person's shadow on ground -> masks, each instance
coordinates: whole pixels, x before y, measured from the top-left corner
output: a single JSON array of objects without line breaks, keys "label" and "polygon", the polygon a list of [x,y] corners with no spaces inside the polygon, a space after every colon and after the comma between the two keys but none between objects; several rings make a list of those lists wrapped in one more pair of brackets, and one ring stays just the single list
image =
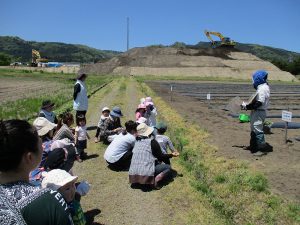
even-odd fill
[{"label": "person's shadow on ground", "polygon": [[99,154],[92,154],[90,155],[86,155],[83,159],[84,161],[87,160],[99,157]]},{"label": "person's shadow on ground", "polygon": [[95,222],[94,221],[95,216],[96,216],[101,213],[101,210],[99,209],[94,209],[87,211],[84,213],[86,220],[86,225],[103,225],[103,224]]},{"label": "person's shadow on ground", "polygon": [[178,173],[176,170],[172,169],[170,176],[168,177],[164,180],[160,182],[158,188],[153,187],[153,185],[134,184],[131,184],[131,188],[134,189],[139,189],[144,192],[149,192],[154,190],[158,190],[166,186],[170,183],[174,181],[174,178],[179,177],[183,177],[183,175]]},{"label": "person's shadow on ground", "polygon": [[116,172],[120,172],[129,171],[129,166],[127,167],[122,168],[114,166],[108,164],[107,167],[109,169]]},{"label": "person's shadow on ground", "polygon": [[86,130],[91,131],[92,130],[96,130],[97,128],[97,126],[90,126],[86,128]]}]

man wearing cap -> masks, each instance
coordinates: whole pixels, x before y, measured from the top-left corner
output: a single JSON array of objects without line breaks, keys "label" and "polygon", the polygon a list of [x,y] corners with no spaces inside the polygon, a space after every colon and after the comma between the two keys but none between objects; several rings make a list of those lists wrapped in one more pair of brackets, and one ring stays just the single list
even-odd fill
[{"label": "man wearing cap", "polygon": [[246,150],[250,150],[253,155],[258,156],[265,155],[268,150],[269,145],[265,141],[263,126],[266,116],[266,112],[269,104],[270,90],[269,86],[267,82],[268,74],[265,70],[257,70],[252,76],[253,86],[256,90],[255,97],[253,101],[247,104],[248,103],[243,102],[240,109],[247,110],[251,110],[250,120],[251,132],[250,146],[243,148]]},{"label": "man wearing cap", "polygon": [[73,100],[73,108],[76,112],[76,119],[80,113],[81,114],[85,116],[88,109],[88,101],[87,90],[85,82],[87,75],[83,73],[82,73],[78,75],[77,80],[74,87]]},{"label": "man wearing cap", "polygon": [[120,108],[121,107],[115,106],[112,110],[109,115],[109,119],[105,120],[103,124],[101,124],[100,131],[100,136],[103,137],[103,142],[107,144],[113,141],[114,137],[118,134],[121,133],[123,129],[121,125],[120,117],[124,116],[123,115]]},{"label": "man wearing cap", "polygon": [[58,120],[54,112],[52,112],[54,107],[55,103],[51,102],[51,100],[46,100],[42,102],[42,106],[40,111],[38,117],[43,117],[50,121],[52,123],[53,123],[57,124]]}]

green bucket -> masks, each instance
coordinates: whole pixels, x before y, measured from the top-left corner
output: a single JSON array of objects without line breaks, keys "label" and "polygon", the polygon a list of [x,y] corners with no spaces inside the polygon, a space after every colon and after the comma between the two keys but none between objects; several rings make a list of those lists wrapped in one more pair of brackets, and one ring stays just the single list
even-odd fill
[{"label": "green bucket", "polygon": [[250,122],[250,116],[246,114],[239,114],[239,118],[240,122],[245,123],[246,122]]}]

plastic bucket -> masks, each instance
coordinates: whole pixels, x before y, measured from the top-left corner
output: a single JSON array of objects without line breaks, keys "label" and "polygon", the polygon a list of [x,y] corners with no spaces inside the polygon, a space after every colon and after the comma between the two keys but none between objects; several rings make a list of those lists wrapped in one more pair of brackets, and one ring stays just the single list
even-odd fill
[{"label": "plastic bucket", "polygon": [[250,116],[246,114],[239,114],[239,118],[240,122],[245,123],[246,122],[250,122]]}]

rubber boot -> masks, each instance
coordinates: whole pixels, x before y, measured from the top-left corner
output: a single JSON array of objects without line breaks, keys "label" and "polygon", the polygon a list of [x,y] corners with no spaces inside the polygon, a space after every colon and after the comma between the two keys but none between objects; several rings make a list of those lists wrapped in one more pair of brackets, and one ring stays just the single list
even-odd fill
[{"label": "rubber boot", "polygon": [[253,153],[253,156],[259,156],[259,157],[267,154],[266,150],[265,152],[266,146],[264,135],[263,133],[259,133],[261,134],[256,134],[255,141],[256,139],[256,151],[251,153]]}]

